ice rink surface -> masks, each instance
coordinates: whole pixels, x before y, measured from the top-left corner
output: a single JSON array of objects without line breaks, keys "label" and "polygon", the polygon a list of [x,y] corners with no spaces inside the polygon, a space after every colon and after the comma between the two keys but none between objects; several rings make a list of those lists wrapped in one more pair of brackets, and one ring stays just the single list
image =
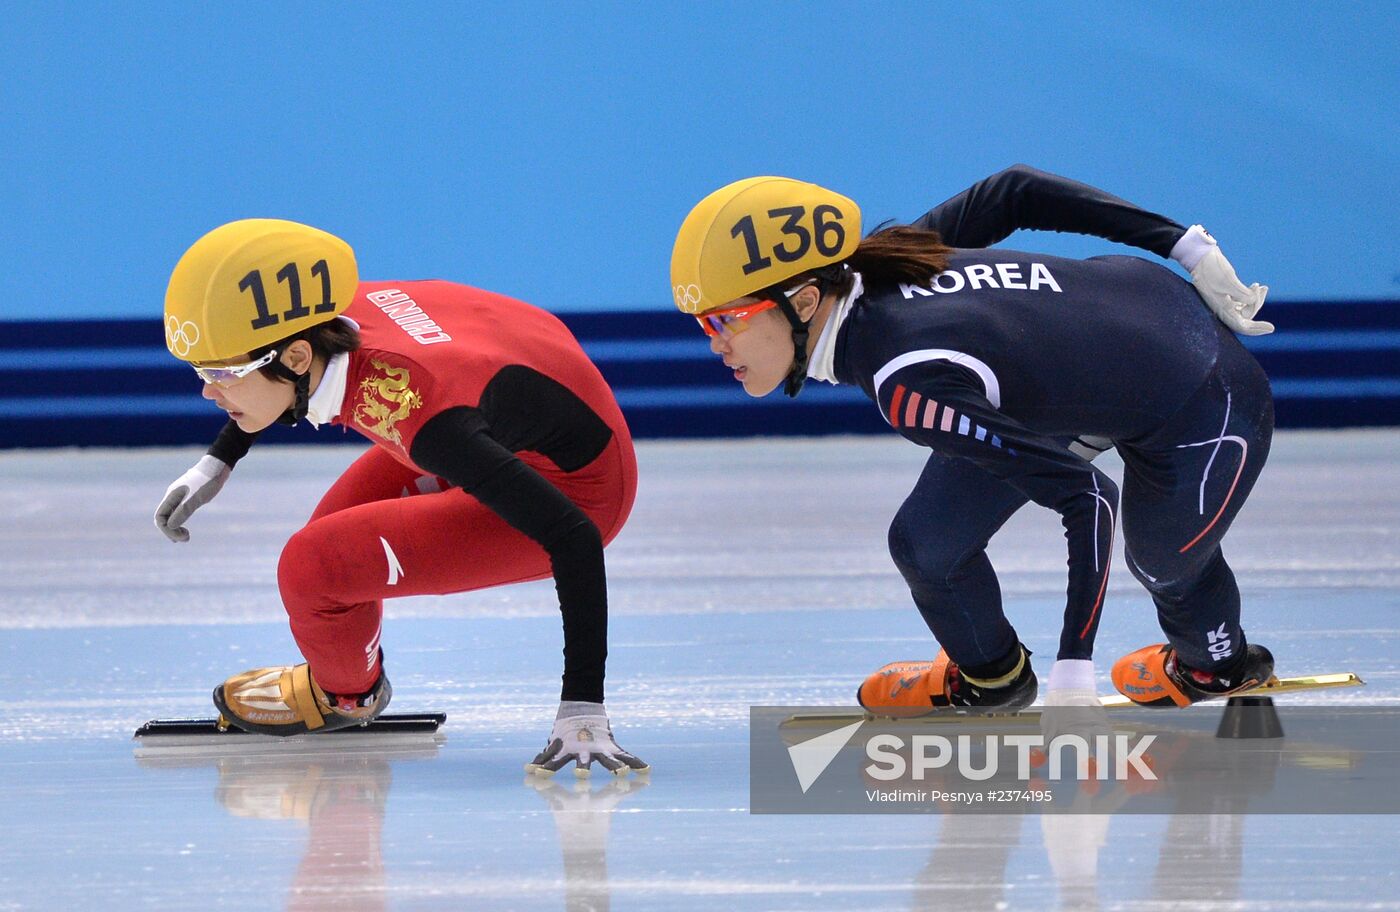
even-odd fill
[{"label": "ice rink surface", "polygon": [[[166,486],[198,457],[198,450],[0,452],[0,756],[0,909],[192,910],[723,909],[979,910],[984,909],[1400,909],[1400,818],[1385,816],[755,816],[748,814],[747,708],[752,704],[847,704],[866,673],[890,660],[932,657],[931,640],[884,548],[887,523],[917,476],[924,452],[895,438],[641,443],[641,485],[633,519],[607,552],[612,605],[609,704],[619,742],[655,766],[649,781],[526,780],[521,767],[544,743],[557,699],[561,635],[550,583],[389,603],[383,641],[397,711],[446,711],[445,741],[334,749],[318,742],[266,751],[137,752],[129,735],[144,719],[212,714],[208,692],[230,673],[298,660],[274,586],[277,552],[358,447],[263,448],[248,456],[218,499],[194,517],[191,543],[174,546],[155,531],[149,517]],[[1368,687],[1316,695],[1308,703],[1400,703],[1400,431],[1281,432],[1261,481],[1225,543],[1244,595],[1244,621],[1252,640],[1272,647],[1283,675],[1353,670]],[[1065,552],[1057,516],[1029,506],[992,543],[1009,615],[1045,670],[1053,658],[1063,600]],[[1100,690],[1117,655],[1160,639],[1151,605],[1118,556],[1098,643]]]}]

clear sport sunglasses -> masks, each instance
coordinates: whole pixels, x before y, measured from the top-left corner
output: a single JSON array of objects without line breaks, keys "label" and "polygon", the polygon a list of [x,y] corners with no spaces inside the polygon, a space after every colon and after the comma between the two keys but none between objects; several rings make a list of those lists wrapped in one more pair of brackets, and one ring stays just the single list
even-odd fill
[{"label": "clear sport sunglasses", "polygon": [[191,365],[197,374],[205,383],[223,385],[235,380],[241,379],[272,362],[277,355],[276,349],[269,351],[261,357],[253,361],[240,365],[233,365],[208,367],[195,364]]}]

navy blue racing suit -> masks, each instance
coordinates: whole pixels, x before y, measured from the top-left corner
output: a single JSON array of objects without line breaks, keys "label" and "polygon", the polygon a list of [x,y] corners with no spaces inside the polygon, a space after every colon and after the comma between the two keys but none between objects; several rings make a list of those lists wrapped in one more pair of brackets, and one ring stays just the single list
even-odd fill
[{"label": "navy blue racing suit", "polygon": [[[1163,630],[1185,664],[1207,670],[1227,668],[1245,653],[1238,588],[1219,544],[1266,461],[1274,423],[1268,379],[1256,361],[1206,307],[1190,284],[1165,267],[1131,256],[1107,256],[1078,260],[988,247],[1020,228],[1078,231],[1138,246],[1166,257],[1185,230],[1181,225],[1082,184],[1017,165],[931,210],[914,224],[937,231],[954,250],[947,268],[928,286],[866,285],[839,323],[833,366],[836,381],[860,386],[899,434],[934,451],[889,530],[890,551],[929,627],[953,660],[966,668],[1001,661],[1019,640],[1002,610],[999,585],[985,551],[989,538],[1028,500],[1059,512],[1066,532],[1069,574],[1059,659],[1090,659],[1103,608],[1117,520],[1121,519],[1128,566],[1152,595]],[[1113,442],[1125,464],[1123,489],[1084,457],[1097,454],[1082,444],[1095,438]]]}]

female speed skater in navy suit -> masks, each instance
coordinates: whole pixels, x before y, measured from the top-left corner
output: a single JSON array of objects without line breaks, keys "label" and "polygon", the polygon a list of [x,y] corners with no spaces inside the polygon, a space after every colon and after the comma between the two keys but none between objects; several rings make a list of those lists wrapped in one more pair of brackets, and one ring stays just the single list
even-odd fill
[{"label": "female speed skater in navy suit", "polygon": [[[1122,694],[1143,705],[1182,705],[1255,687],[1270,677],[1274,660],[1266,648],[1248,642],[1240,622],[1240,595],[1220,544],[1266,461],[1274,422],[1268,378],[1233,333],[1259,334],[1274,328],[1254,319],[1268,288],[1242,285],[1212,237],[1091,187],[1019,165],[982,181],[907,225],[886,227],[860,239],[860,211],[852,199],[812,184],[772,176],[746,179],[712,192],[687,215],[675,243],[670,273],[676,305],[698,319],[712,346],[751,396],[765,396],[781,385],[794,397],[808,378],[861,387],[897,434],[931,451],[922,475],[890,525],[889,548],[941,650],[934,661],[888,664],[860,687],[865,706],[922,713],[943,705],[1021,707],[1034,700],[1038,687],[1028,653],[1003,612],[997,578],[985,551],[988,540],[1028,500],[1057,511],[1065,528],[1069,561],[1067,603],[1050,693],[1093,693],[1092,647],[1103,610],[1115,530],[1121,519],[1128,566],[1153,597],[1166,642],[1141,649],[1117,661],[1111,677]],[[1079,232],[1133,245],[1181,263],[1193,281],[1137,256],[1104,256],[1081,260],[989,247],[1021,228]],[[1112,445],[1125,461],[1122,488],[1091,463],[1094,456]]]}]

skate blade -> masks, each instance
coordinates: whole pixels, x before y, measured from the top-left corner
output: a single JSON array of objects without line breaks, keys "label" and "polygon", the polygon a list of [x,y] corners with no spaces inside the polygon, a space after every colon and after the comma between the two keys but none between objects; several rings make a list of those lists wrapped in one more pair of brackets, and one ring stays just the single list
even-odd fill
[{"label": "skate blade", "polygon": [[387,713],[365,724],[332,731],[283,736],[249,733],[231,726],[223,718],[151,720],[136,730],[133,736],[138,745],[138,754],[159,751],[169,753],[178,750],[193,752],[228,751],[243,753],[267,753],[281,750],[300,752],[324,749],[337,751],[364,748],[385,748],[422,746],[434,749],[446,739],[440,729],[447,716],[442,713]]},{"label": "skate blade", "polygon": [[[850,723],[861,720],[899,723],[973,722],[983,720],[992,723],[1012,717],[1034,718],[1039,716],[1040,708],[1034,707],[1014,712],[990,712],[938,709],[921,716],[905,718],[884,716],[857,708],[839,712],[794,714],[782,723],[782,727],[825,727]],[[1273,678],[1259,687],[1229,695],[1229,697],[1255,696],[1260,697],[1328,689],[1362,686],[1366,683],[1355,673],[1330,674]],[[1100,702],[1105,709],[1145,708],[1118,694],[1100,696]],[[1208,705],[1220,700],[1204,701]],[[1229,699],[1223,696],[1219,700]]]},{"label": "skate blade", "polygon": [[[1281,694],[1347,687],[1362,686],[1365,682],[1357,675],[1353,673],[1330,674],[1281,678],[1276,676],[1258,687],[1221,696],[1204,702],[1212,703],[1235,697],[1254,696],[1266,696],[1270,697]],[[1125,696],[1115,694],[1101,697],[1101,703],[1107,708],[1116,708],[1137,705]]]},{"label": "skate blade", "polygon": [[[223,716],[210,719],[161,719],[148,721],[135,731],[134,737],[140,739],[191,735],[248,738],[270,737],[274,740],[290,740],[296,736],[286,737],[251,734],[230,725]],[[334,736],[338,738],[353,734],[427,733],[436,732],[446,719],[445,713],[386,713],[364,724],[326,732],[313,733],[315,737]]]}]

